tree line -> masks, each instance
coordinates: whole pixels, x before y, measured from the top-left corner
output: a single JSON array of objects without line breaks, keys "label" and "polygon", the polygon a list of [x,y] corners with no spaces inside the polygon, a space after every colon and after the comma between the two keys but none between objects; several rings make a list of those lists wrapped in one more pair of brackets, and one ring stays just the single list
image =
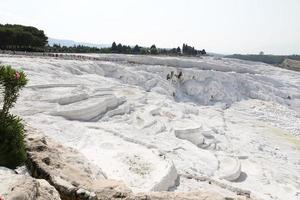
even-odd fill
[{"label": "tree line", "polygon": [[193,56],[200,55],[205,55],[206,53],[207,52],[203,49],[204,50],[198,50],[186,44],[183,44],[182,50],[180,47],[168,49],[166,48],[157,48],[155,44],[154,44],[150,47],[144,47],[137,45],[136,44],[133,48],[127,45],[123,45],[120,43],[117,45],[114,41],[111,46],[112,47],[99,49],[101,53],[110,53],[131,54],[140,54],[145,55],[149,54],[156,55],[189,55]]},{"label": "tree line", "polygon": [[0,24],[0,48],[3,49],[7,50],[24,51],[44,51],[44,47],[48,44],[48,39],[46,35],[43,33],[45,32],[34,27],[28,26],[18,25],[4,24],[6,25]]},{"label": "tree line", "polygon": [[186,44],[183,44],[182,50],[182,54],[187,55],[195,55],[193,56],[198,55],[205,55],[206,53],[205,49],[201,50],[198,50],[193,47]]},{"label": "tree line", "polygon": [[75,45],[70,47],[64,46],[62,46],[58,44],[53,44],[53,46],[51,46],[47,45],[45,48],[45,52],[62,53],[101,53],[101,51],[100,49],[96,47],[92,47],[81,45]]},{"label": "tree line", "polygon": [[50,46],[48,43],[48,39],[43,30],[40,30],[34,27],[29,26],[6,24],[0,24],[0,49],[6,50],[19,51],[32,51],[43,52],[66,53],[108,53],[131,54],[138,54],[145,55],[149,54],[154,55],[187,55],[191,56],[204,55],[206,54],[205,50],[198,50],[193,47],[183,43],[182,49],[181,47],[166,49],[168,48],[157,48],[154,43],[151,47],[144,47],[137,45],[134,46],[124,45],[120,43],[113,42],[111,47],[103,48],[92,47],[80,45],[76,45],[71,47],[63,46],[56,44]]},{"label": "tree line", "polygon": [[154,44],[150,47],[144,47],[137,45],[136,45],[132,47],[128,45],[116,44],[116,42],[113,42],[111,46],[112,47],[101,48],[84,46],[80,45],[76,45],[71,47],[62,46],[58,44],[54,44],[53,46],[47,46],[45,49],[46,52],[65,53],[109,53],[128,54],[151,55],[187,55],[192,56],[203,55],[207,54],[205,50],[198,50],[186,44],[183,44],[182,50],[180,47],[168,49],[164,48],[157,48],[155,44]]}]

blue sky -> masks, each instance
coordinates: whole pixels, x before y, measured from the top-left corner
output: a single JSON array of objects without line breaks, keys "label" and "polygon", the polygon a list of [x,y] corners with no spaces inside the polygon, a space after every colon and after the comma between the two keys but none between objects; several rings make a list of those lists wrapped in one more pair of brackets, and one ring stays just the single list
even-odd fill
[{"label": "blue sky", "polygon": [[257,53],[261,51],[272,54],[300,54],[300,0],[25,0],[0,0],[0,23],[18,23],[36,26],[44,30],[49,37],[63,39],[68,39],[85,42],[109,44],[115,41],[130,45],[138,44],[148,46],[155,44],[160,47],[170,47],[181,46],[184,42],[199,48],[204,48],[208,51],[220,53]]}]

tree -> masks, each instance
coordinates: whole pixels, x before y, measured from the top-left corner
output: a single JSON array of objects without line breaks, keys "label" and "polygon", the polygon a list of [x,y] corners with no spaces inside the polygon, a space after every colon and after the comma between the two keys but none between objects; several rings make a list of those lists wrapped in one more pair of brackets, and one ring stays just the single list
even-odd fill
[{"label": "tree", "polygon": [[134,54],[138,54],[141,53],[141,47],[140,47],[137,45],[135,45],[135,46],[132,51],[133,51]]},{"label": "tree", "polygon": [[193,47],[186,44],[183,44],[182,54],[183,53],[185,55],[197,55],[198,50],[197,50]]},{"label": "tree", "polygon": [[158,51],[155,45],[152,45],[150,48],[150,53],[153,54],[158,54]]},{"label": "tree", "polygon": [[177,50],[176,50],[178,54],[181,54],[181,50],[180,47],[177,47]]},{"label": "tree", "polygon": [[183,54],[187,53],[186,52],[186,46],[187,45],[183,44],[182,51]]},{"label": "tree", "polygon": [[204,48],[202,51],[199,52],[203,55],[206,55],[206,52]]},{"label": "tree", "polygon": [[117,46],[115,42],[112,43],[111,51],[113,52],[117,52]]},{"label": "tree", "polygon": [[122,51],[123,46],[122,45],[120,42],[117,46],[117,53],[121,53]]},{"label": "tree", "polygon": [[171,48],[173,49],[169,50],[169,54],[177,54],[177,49],[175,48]]}]

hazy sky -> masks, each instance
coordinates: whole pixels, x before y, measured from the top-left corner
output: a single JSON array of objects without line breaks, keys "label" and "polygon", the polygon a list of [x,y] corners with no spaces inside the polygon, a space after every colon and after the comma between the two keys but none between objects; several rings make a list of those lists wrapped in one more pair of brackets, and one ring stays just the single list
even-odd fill
[{"label": "hazy sky", "polygon": [[277,54],[300,54],[300,0],[0,0],[0,23],[17,23],[35,26],[44,30],[48,37],[104,44],[109,44],[115,41],[130,45],[138,44],[148,46],[155,44],[159,47],[170,47],[181,46],[184,42],[199,48],[204,48],[208,51],[222,53],[256,53],[261,52]]}]

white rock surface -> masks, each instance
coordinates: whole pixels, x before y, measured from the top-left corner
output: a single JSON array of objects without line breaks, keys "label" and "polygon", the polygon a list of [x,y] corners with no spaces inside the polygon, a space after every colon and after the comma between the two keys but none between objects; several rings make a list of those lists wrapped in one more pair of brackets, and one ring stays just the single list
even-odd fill
[{"label": "white rock surface", "polygon": [[[47,198],[47,191],[51,191],[47,184],[46,180],[57,189],[62,199],[83,200],[104,199],[115,200],[119,199],[134,200],[142,200],[146,199],[153,200],[159,199],[190,200],[217,200],[215,199],[225,200],[229,198],[233,200],[238,199],[250,200],[249,196],[249,192],[243,193],[234,191],[229,194],[223,191],[203,190],[199,190],[192,192],[156,192],[159,190],[167,190],[171,180],[178,176],[174,165],[169,168],[169,172],[151,188],[151,192],[134,193],[120,181],[113,180],[105,178],[100,170],[95,166],[91,170],[91,164],[77,151],[71,148],[67,148],[47,137],[41,133],[27,126],[27,131],[25,135],[25,143],[28,155],[27,162],[28,171],[36,178],[43,178],[39,181],[42,188],[38,190],[38,195]],[[25,191],[21,197],[29,200],[33,199],[32,196],[28,197]],[[10,170],[4,170],[5,173],[10,175],[14,172]],[[6,177],[2,175],[0,169],[0,179]],[[14,188],[14,195],[19,194]],[[26,171],[19,168],[18,172]],[[16,183],[15,177],[11,177]],[[6,179],[4,182],[7,183]],[[23,187],[22,185],[19,189]]]},{"label": "white rock surface", "polygon": [[[103,61],[86,61],[0,55],[0,62],[24,69],[30,80],[28,87],[24,88],[14,112],[20,115],[32,126],[65,145],[77,149],[91,162],[101,168],[109,178],[122,180],[135,191],[148,191],[158,187],[161,191],[170,187],[174,190],[183,191],[193,190],[204,185],[198,181],[187,181],[180,179],[178,186],[174,185],[175,174],[173,169],[173,164],[178,174],[188,174],[198,176],[208,176],[225,184],[251,191],[251,195],[267,200],[284,199],[298,200],[299,196],[300,152],[300,73],[279,68],[264,64],[231,59],[197,58],[178,58],[143,56],[111,55],[91,55]],[[183,73],[183,79],[167,81],[166,77],[171,71]],[[218,186],[213,187],[218,190]]]},{"label": "white rock surface", "polygon": [[220,163],[218,172],[216,172],[216,174],[220,174],[219,178],[222,179],[224,179],[230,181],[234,181],[238,179],[240,177],[241,173],[241,163],[238,158],[226,157],[218,157],[218,159]]}]

